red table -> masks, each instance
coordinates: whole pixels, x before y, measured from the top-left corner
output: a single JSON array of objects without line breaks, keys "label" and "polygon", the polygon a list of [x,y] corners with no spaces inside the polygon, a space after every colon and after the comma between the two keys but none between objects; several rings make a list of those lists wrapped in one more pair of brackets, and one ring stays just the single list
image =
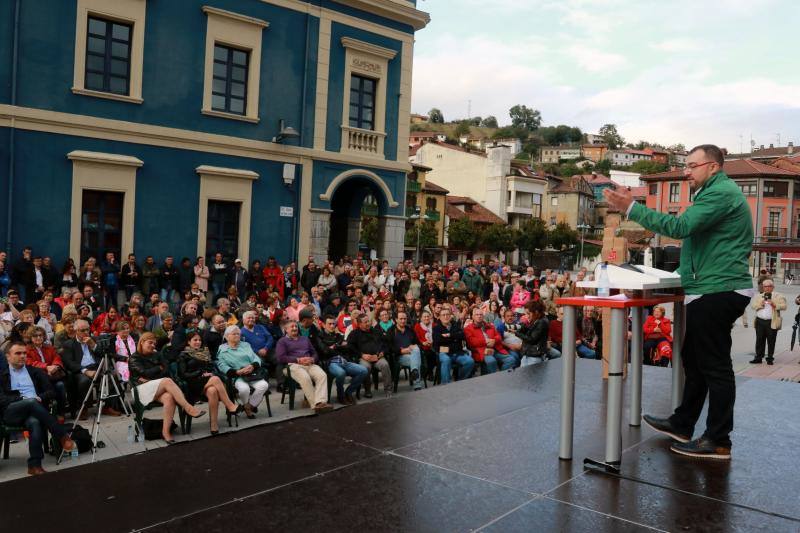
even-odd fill
[{"label": "red table", "polygon": [[[605,332],[604,342],[609,342],[609,363],[605,460],[603,466],[618,469],[621,459],[622,386],[624,365],[624,348],[627,337],[626,313],[629,309],[632,317],[631,358],[631,389],[630,426],[641,426],[642,363],[643,337],[642,308],[670,302],[682,305],[674,305],[672,376],[672,404],[673,410],[679,404],[683,386],[683,371],[681,361],[681,347],[683,331],[683,295],[669,294],[654,294],[649,297],[623,300],[582,297],[557,298],[555,304],[564,307],[562,355],[561,425],[559,459],[571,460],[573,451],[576,332],[576,308],[586,306],[611,308],[611,327],[609,332]],[[598,462],[587,459],[591,464]]]}]

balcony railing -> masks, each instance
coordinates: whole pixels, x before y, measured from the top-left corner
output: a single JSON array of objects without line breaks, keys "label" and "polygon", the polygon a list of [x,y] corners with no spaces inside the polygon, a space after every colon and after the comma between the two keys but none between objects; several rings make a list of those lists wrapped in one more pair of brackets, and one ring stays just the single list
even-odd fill
[{"label": "balcony railing", "polygon": [[361,210],[361,214],[369,216],[377,216],[379,212],[379,208],[377,204],[363,204]]},{"label": "balcony railing", "polygon": [[778,239],[787,237],[787,228],[766,227],[762,229],[762,237],[769,238],[773,238]]},{"label": "balcony railing", "polygon": [[407,192],[413,192],[417,193],[421,191],[421,185],[418,181],[412,180],[406,180],[407,182]]},{"label": "balcony railing", "polygon": [[409,217],[415,214],[415,207],[413,206],[407,206],[405,210],[405,216],[408,217]]},{"label": "balcony railing", "polygon": [[383,158],[384,154],[384,145],[385,133],[342,125],[342,144],[341,151],[356,154]]},{"label": "balcony railing", "polygon": [[439,221],[441,216],[440,212],[436,210],[426,210],[426,215],[429,220],[435,221]]}]

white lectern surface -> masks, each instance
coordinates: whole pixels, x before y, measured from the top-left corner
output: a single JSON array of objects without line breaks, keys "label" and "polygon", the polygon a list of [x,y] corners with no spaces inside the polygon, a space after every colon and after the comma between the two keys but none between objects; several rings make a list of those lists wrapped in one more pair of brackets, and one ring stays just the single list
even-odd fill
[{"label": "white lectern surface", "polygon": [[[609,264],[607,270],[610,288],[628,290],[643,290],[681,288],[681,283],[679,274],[641,265],[629,265],[625,267]],[[598,264],[594,274],[595,280],[577,282],[577,286],[585,288],[597,288],[597,282],[602,264]]]}]

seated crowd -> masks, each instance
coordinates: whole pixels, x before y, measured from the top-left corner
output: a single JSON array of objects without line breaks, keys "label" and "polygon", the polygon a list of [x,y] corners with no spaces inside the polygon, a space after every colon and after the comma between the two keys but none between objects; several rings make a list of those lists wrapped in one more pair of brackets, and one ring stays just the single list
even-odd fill
[{"label": "seated crowd", "polygon": [[[22,278],[12,277],[0,302],[0,397],[0,422],[44,426],[60,438],[65,436],[56,423],[70,417],[85,420],[90,414],[80,407],[93,386],[99,362],[97,348],[100,338],[110,338],[114,349],[113,372],[125,391],[144,405],[156,401],[164,407],[163,438],[170,444],[173,412],[178,408],[193,418],[205,414],[196,404],[207,401],[212,435],[218,433],[218,408],[222,403],[228,417],[241,413],[254,419],[273,379],[278,392],[303,390],[303,406],[321,414],[332,410],[329,395],[342,405],[352,405],[382,387],[385,396],[393,395],[403,374],[413,390],[541,362],[561,356],[563,311],[555,304],[556,298],[584,294],[570,275],[524,268],[518,272],[501,263],[419,264],[407,260],[392,267],[387,262],[344,259],[319,266],[310,259],[301,269],[294,263],[281,267],[273,258],[244,267],[238,258],[231,265],[218,253],[209,266],[201,256],[193,262],[184,257],[177,266],[169,256],[160,266],[149,256],[141,267],[132,253],[121,266],[110,252],[100,264],[92,257],[79,267],[69,259],[60,274],[26,249],[28,267],[19,266]],[[598,359],[602,334],[600,313],[588,307],[579,312],[576,336],[577,356]],[[104,415],[119,416],[122,406],[113,402],[104,406]],[[41,457],[31,449],[31,467],[41,469]],[[663,322],[650,333],[669,335]],[[18,377],[19,368],[26,369],[30,378]],[[586,276],[585,270],[577,273],[578,282]],[[52,399],[52,413],[44,408]]]}]

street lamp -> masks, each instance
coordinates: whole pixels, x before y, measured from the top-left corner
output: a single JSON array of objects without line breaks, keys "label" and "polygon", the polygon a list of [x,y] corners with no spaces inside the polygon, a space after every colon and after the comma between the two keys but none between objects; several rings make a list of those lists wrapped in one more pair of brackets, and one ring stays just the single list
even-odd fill
[{"label": "street lamp", "polygon": [[581,230],[581,242],[578,266],[580,268],[582,264],[584,244],[585,231],[592,228],[588,224],[582,223],[577,226],[577,229]]},{"label": "street lamp", "polygon": [[414,213],[407,218],[414,220],[417,232],[416,253],[416,264],[419,265],[420,261],[420,238],[421,224],[417,221],[424,220],[430,220],[426,213],[426,215],[422,215],[420,206],[414,206]]}]

